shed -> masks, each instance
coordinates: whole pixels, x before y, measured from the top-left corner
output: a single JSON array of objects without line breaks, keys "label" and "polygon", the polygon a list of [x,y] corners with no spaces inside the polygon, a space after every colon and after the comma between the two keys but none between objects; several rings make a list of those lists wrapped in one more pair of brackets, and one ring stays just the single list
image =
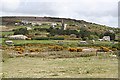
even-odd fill
[{"label": "shed", "polygon": [[8,40],[4,42],[8,45],[13,45],[13,41],[9,40]]},{"label": "shed", "polygon": [[85,41],[80,41],[80,44],[89,44]]}]

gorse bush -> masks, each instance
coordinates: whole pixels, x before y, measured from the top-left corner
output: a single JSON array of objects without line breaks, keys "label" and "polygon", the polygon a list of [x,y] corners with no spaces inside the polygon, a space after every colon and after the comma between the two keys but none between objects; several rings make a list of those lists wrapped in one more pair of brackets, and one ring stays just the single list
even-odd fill
[{"label": "gorse bush", "polygon": [[16,53],[22,54],[25,50],[25,48],[23,47],[17,46],[13,49],[16,51],[18,52]]},{"label": "gorse bush", "polygon": [[81,48],[77,48],[77,52],[82,52],[82,49]]},{"label": "gorse bush", "polygon": [[73,52],[77,52],[77,49],[75,48],[68,48],[68,51]]},{"label": "gorse bush", "polygon": [[106,47],[101,46],[100,49],[104,51],[105,52],[111,51],[110,50],[110,49]]},{"label": "gorse bush", "polygon": [[54,46],[50,46],[47,48],[51,51],[62,51],[64,48],[61,46],[56,45]]},{"label": "gorse bush", "polygon": [[42,52],[44,50],[40,48],[32,48],[34,49],[29,49],[29,52]]},{"label": "gorse bush", "polygon": [[68,51],[73,52],[82,52],[82,49],[80,48],[68,48]]}]

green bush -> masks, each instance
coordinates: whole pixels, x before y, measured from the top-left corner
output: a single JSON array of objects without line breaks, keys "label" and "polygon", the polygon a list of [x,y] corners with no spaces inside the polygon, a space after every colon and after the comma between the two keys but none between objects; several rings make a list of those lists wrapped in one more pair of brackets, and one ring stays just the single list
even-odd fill
[{"label": "green bush", "polygon": [[17,29],[14,31],[14,35],[22,34],[25,35],[29,33],[27,29],[28,28],[19,28],[21,29]]},{"label": "green bush", "polygon": [[25,46],[25,44],[14,44],[14,46]]},{"label": "green bush", "polygon": [[112,45],[112,48],[116,48],[116,49],[120,50],[120,43]]}]

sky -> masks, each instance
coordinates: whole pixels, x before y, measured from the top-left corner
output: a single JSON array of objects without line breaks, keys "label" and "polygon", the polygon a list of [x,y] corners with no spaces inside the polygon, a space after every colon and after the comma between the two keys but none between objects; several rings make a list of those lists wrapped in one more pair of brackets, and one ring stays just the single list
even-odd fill
[{"label": "sky", "polygon": [[112,27],[118,27],[118,4],[119,0],[0,0],[0,16],[40,16],[41,17],[45,16],[52,17],[69,18],[80,20],[84,20],[86,21],[95,23],[105,25]]}]

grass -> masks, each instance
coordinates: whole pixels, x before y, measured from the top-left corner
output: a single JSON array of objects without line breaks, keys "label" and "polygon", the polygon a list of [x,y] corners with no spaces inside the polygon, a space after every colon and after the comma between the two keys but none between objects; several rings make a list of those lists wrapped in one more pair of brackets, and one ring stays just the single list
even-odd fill
[{"label": "grass", "polygon": [[[92,55],[94,56],[87,56],[85,55],[80,57],[80,54],[84,53],[85,54],[94,54],[94,52],[67,52],[63,51],[53,52],[45,52],[37,53],[40,55],[34,55],[32,52],[31,56],[29,52],[28,56],[20,55],[16,57],[13,55],[7,55],[8,51],[4,50],[6,51],[3,51],[3,71],[3,75],[1,75],[5,78],[41,78],[117,78],[118,76],[118,61],[116,57],[111,57],[109,53],[99,53],[98,56]],[[13,53],[10,51],[9,49],[9,53]]]},{"label": "grass", "polygon": [[2,35],[11,35],[15,33],[12,31],[3,31],[5,32],[0,32]]},{"label": "grass", "polygon": [[13,41],[15,45],[20,44],[25,44],[29,43],[34,44],[40,43],[43,44],[51,44],[56,43],[52,40],[11,40]]},{"label": "grass", "polygon": [[[52,44],[57,43],[53,40],[12,40],[15,46],[16,45],[20,45],[29,44],[27,43],[32,44],[39,44],[37,43],[42,44]],[[4,38],[0,38],[0,44],[6,45],[4,41],[5,40],[7,39]]]},{"label": "grass", "polygon": [[0,44],[6,44],[4,42],[5,38],[0,38]]},{"label": "grass", "polygon": [[14,29],[26,28],[26,26],[14,26]]},{"label": "grass", "polygon": [[40,26],[35,26],[31,27],[34,29],[35,28],[47,28],[47,29],[51,26],[47,25],[42,25]]},{"label": "grass", "polygon": [[88,57],[70,58],[59,58],[55,59],[43,58],[38,58],[24,57],[10,58],[5,62],[3,64],[3,77],[6,78],[39,78],[117,78],[118,76],[118,62],[116,58],[107,58],[101,59],[97,57],[93,56],[95,57]]},{"label": "grass", "polygon": [[[93,44],[80,44],[80,41],[78,40],[61,40],[59,41],[63,41],[61,45],[61,43],[59,44],[58,41],[60,40],[11,40],[13,41],[15,45],[23,45],[28,43],[31,44],[36,44],[34,43],[39,44],[37,43],[42,44],[57,44],[62,46],[65,47],[94,47],[94,46],[99,47],[102,46],[111,47],[114,45],[110,42],[104,41],[97,41]],[[4,42],[5,38],[2,39],[0,39],[0,43],[2,43],[4,45],[6,44]],[[1,42],[1,41],[2,41],[3,42]]]}]

